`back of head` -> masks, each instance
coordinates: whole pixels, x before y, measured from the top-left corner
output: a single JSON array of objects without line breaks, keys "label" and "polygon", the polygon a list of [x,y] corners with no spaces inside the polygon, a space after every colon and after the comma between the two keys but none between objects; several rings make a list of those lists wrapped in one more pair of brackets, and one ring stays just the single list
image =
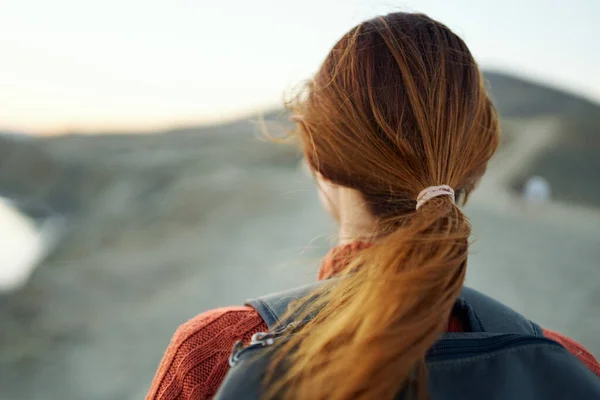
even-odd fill
[{"label": "back of head", "polygon": [[457,192],[457,200],[464,202],[475,187],[498,143],[498,129],[495,111],[484,89],[480,71],[464,42],[445,26],[421,14],[395,13],[367,21],[352,29],[334,46],[306,91],[291,104],[306,159],[313,170],[331,182],[357,190],[361,194],[377,222],[376,243],[359,254],[349,274],[311,306],[320,310],[317,316],[285,344],[272,369],[285,362],[288,367],[283,377],[274,382],[272,394],[286,398],[309,399],[391,399],[404,387],[418,387],[423,396],[425,354],[440,334],[446,330],[451,310],[464,282],[470,229],[468,221],[449,196],[435,197],[416,210],[416,198],[425,187],[447,184]]}]

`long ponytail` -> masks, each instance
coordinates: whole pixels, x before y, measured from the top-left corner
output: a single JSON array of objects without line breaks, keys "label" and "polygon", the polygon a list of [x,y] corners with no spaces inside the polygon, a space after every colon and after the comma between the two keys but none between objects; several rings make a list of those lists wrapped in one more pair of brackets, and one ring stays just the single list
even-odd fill
[{"label": "long ponytail", "polygon": [[465,278],[470,230],[469,221],[449,196],[432,198],[416,210],[416,195],[428,186],[446,184],[458,191],[460,200],[465,200],[479,179],[498,143],[498,129],[495,111],[484,90],[480,72],[463,42],[447,28],[423,15],[396,13],[365,22],[349,32],[333,48],[306,93],[290,106],[298,119],[299,133],[307,160],[313,169],[335,183],[358,190],[378,222],[378,238],[373,245],[363,250],[352,260],[339,281],[324,288],[305,314],[318,310],[316,317],[296,332],[279,348],[267,378],[272,398],[320,400],[393,399],[402,389],[425,397],[425,353],[447,328],[450,315]]}]

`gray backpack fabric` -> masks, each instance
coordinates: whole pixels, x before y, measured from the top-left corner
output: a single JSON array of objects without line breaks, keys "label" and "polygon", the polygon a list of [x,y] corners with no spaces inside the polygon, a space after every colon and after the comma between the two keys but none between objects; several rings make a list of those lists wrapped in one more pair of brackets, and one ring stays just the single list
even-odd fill
[{"label": "gray backpack fabric", "polygon": [[[465,287],[457,300],[455,309],[469,324],[470,332],[446,333],[433,345],[426,357],[428,373],[428,392],[431,400],[468,400],[472,399],[511,400],[559,400],[600,399],[600,379],[581,362],[558,343],[544,337],[540,327],[509,308],[477,291]],[[265,391],[263,380],[271,358],[270,346],[278,340],[286,340],[280,335],[287,330],[295,328],[305,322],[293,319],[282,321],[282,317],[291,302],[305,297],[323,283],[318,283],[250,300],[246,304],[256,309],[269,327],[269,332],[254,335],[251,344],[245,347],[240,343],[236,344],[230,359],[231,368],[215,397],[216,400],[258,400]],[[398,400],[407,397],[399,392]]]}]

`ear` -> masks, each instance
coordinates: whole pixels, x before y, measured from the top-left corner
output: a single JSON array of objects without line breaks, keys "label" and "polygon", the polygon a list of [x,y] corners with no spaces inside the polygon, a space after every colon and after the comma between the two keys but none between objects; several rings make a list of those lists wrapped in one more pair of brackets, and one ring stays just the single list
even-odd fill
[{"label": "ear", "polygon": [[481,180],[479,176],[479,178],[473,179],[456,191],[456,204],[462,207],[464,207],[467,203],[474,190],[478,187]]},{"label": "ear", "polygon": [[461,207],[465,205],[467,201],[467,197],[468,198],[466,189],[462,188],[459,188],[455,193],[455,203],[459,206]]}]

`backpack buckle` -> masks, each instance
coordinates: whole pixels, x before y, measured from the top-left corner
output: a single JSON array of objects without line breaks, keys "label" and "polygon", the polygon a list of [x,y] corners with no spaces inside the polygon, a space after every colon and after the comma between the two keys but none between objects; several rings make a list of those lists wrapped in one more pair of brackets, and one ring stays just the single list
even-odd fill
[{"label": "backpack buckle", "polygon": [[237,341],[234,345],[229,360],[230,367],[235,366],[239,361],[243,353],[249,350],[257,348],[270,346],[274,344],[275,340],[285,332],[295,327],[297,325],[293,322],[288,324],[277,329],[272,332],[257,332],[252,336],[250,344],[245,347],[242,341]]},{"label": "backpack buckle", "polygon": [[273,344],[275,339],[279,337],[285,332],[295,327],[297,325],[293,322],[290,323],[275,330],[271,332],[258,332],[253,335],[251,339],[250,346],[254,345],[269,346]]},{"label": "backpack buckle", "polygon": [[242,341],[237,341],[234,345],[232,351],[232,352],[229,358],[229,363],[230,367],[232,367],[236,365],[239,360],[240,357],[243,350],[244,350],[244,346]]}]

